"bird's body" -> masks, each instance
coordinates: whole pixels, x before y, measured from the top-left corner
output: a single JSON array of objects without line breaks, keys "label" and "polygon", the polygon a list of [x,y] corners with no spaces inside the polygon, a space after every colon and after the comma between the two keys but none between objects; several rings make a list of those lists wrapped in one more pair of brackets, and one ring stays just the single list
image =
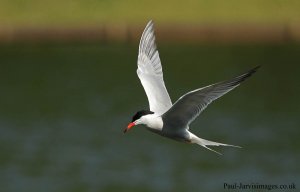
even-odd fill
[{"label": "bird's body", "polygon": [[152,20],[147,25],[142,35],[139,47],[138,64],[137,74],[145,90],[149,102],[150,110],[143,110],[136,113],[133,117],[132,121],[124,131],[125,132],[134,126],[140,124],[145,125],[148,130],[168,138],[187,143],[195,143],[219,154],[221,154],[207,147],[208,146],[228,146],[237,147],[239,146],[230,145],[206,140],[201,138],[190,132],[189,127],[190,123],[213,101],[219,98],[239,85],[243,81],[255,73],[258,67],[255,68],[245,73],[230,80],[217,83],[188,92],[181,97],[172,105],[172,103],[163,80],[163,75],[162,68],[158,52],[156,48],[155,39]]}]

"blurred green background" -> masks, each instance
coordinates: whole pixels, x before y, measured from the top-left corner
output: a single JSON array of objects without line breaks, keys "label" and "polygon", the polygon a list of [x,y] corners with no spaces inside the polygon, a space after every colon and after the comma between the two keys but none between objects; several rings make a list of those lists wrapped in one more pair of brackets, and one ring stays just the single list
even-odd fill
[{"label": "blurred green background", "polygon": [[[70,1],[0,0],[0,191],[50,191],[204,191],[208,192],[225,191],[224,183],[289,185],[293,183],[300,188],[299,146],[300,105],[298,101],[300,94],[300,46],[295,29],[299,28],[300,10],[300,1],[267,0],[263,1],[204,1],[116,1],[76,0]],[[192,132],[206,139],[242,146],[242,149],[216,147],[224,156],[219,156],[199,146],[182,144],[153,134],[138,126],[124,136],[122,131],[136,111],[148,108],[147,98],[136,74],[138,40],[146,24],[151,18],[155,22],[158,47],[164,71],[165,82],[173,102],[187,91],[236,76],[257,65],[263,65],[257,73],[235,90],[211,104],[191,126]],[[222,29],[232,25],[249,26],[251,30],[263,26],[270,29],[261,36],[261,29],[249,41],[248,34],[233,30],[228,33],[242,37],[235,40],[223,34]],[[108,27],[106,34],[117,33],[118,26],[134,26],[131,38],[120,39],[112,35],[111,39],[102,38],[96,29],[98,25]],[[289,38],[274,36],[268,42],[263,39],[272,34],[274,26],[289,26]],[[191,26],[202,27],[209,25],[218,26],[212,39],[208,34],[197,33]],[[66,30],[67,41],[54,32],[47,38],[52,28]],[[97,37],[88,39],[89,33],[77,34],[80,27],[93,30]],[[193,32],[191,39],[179,38]],[[180,29],[172,36],[174,28]]]},{"label": "blurred green background", "polygon": [[238,0],[188,0],[184,2],[177,0],[167,0],[163,1],[155,0],[150,1],[142,0],[66,0],[61,1],[57,0],[1,0],[0,15],[2,25],[11,26],[27,25],[46,26],[50,25],[55,26],[59,25],[63,26],[70,25],[99,25],[99,23],[116,23],[120,24],[127,23],[136,23],[143,24],[151,18],[157,22],[172,23],[184,22],[185,23],[219,23],[238,22],[243,23],[247,22],[264,23],[268,22],[275,23],[298,23],[300,18],[300,14],[299,10],[300,4],[299,0],[246,0],[242,1]]}]

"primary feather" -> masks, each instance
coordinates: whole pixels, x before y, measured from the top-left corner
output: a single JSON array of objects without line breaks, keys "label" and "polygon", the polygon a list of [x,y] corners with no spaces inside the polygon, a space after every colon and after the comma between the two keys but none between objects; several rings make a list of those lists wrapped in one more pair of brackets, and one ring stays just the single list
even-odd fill
[{"label": "primary feather", "polygon": [[170,109],[163,115],[163,119],[164,119],[172,124],[172,129],[179,129],[188,128],[188,125],[213,101],[217,99],[235,88],[240,85],[240,83],[249,77],[256,72],[259,67],[258,66],[245,73],[230,80],[217,83],[201,88],[195,90],[187,93],[180,97]]},{"label": "primary feather", "polygon": [[160,59],[159,54],[156,48],[154,32],[153,26],[153,22],[151,20],[147,25],[143,33],[141,38],[139,47],[138,64],[137,74],[143,86],[145,91],[148,98],[150,110],[154,112],[159,115],[165,113],[172,105],[172,103],[164,83],[163,76],[162,68]]}]

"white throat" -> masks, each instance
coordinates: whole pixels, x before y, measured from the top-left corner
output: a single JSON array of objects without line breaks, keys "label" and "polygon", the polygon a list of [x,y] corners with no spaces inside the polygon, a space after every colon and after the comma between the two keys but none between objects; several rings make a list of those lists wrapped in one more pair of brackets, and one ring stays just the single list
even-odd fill
[{"label": "white throat", "polygon": [[139,123],[142,124],[146,125],[148,128],[158,130],[162,130],[163,126],[163,121],[161,117],[156,115],[157,114],[151,114],[143,116],[139,119]]}]

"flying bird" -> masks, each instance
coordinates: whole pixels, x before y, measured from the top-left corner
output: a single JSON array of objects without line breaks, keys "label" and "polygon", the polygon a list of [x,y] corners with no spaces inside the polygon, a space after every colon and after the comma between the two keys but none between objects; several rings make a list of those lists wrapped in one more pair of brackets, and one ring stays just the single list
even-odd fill
[{"label": "flying bird", "polygon": [[220,154],[222,154],[208,147],[209,146],[223,146],[238,147],[240,146],[231,145],[207,140],[200,138],[191,132],[189,128],[190,123],[194,121],[209,104],[220,97],[237,87],[242,82],[256,72],[259,66],[252,69],[245,73],[230,80],[220,82],[188,92],[182,96],[173,104],[172,103],[164,83],[162,67],[158,51],[156,47],[153,23],[151,20],[145,28],[141,38],[139,46],[137,74],[142,84],[148,99],[150,110],[142,110],[137,112],[132,118],[132,120],[125,129],[124,134],[133,127],[137,125],[144,125],[149,130],[162,136],[182,142],[197,144],[207,149]]}]

